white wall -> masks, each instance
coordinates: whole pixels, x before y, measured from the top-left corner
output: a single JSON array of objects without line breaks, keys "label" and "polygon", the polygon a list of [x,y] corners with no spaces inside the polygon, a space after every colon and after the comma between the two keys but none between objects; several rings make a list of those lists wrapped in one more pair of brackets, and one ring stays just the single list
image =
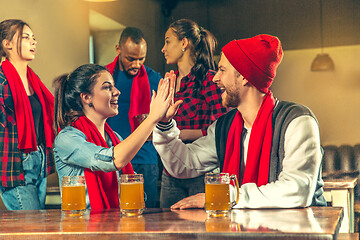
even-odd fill
[{"label": "white wall", "polygon": [[82,0],[12,0],[10,1],[2,1],[0,9],[0,21],[11,18],[21,19],[28,23],[32,29],[38,42],[36,56],[35,60],[29,64],[30,66],[50,90],[52,90],[52,82],[54,78],[63,73],[71,71],[81,64],[89,63],[89,14],[88,3]]},{"label": "white wall", "polygon": [[95,58],[95,63],[99,64],[100,65],[106,65],[113,61],[116,56],[116,45],[118,44],[120,36],[122,30],[118,30],[116,31],[97,31],[93,33],[94,38]]}]

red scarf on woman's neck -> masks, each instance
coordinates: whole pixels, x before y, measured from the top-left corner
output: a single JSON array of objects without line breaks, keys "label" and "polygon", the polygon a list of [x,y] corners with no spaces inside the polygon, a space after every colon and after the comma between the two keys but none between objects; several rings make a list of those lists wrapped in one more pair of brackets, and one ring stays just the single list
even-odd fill
[{"label": "red scarf on woman's neck", "polygon": [[[264,185],[268,183],[269,167],[273,133],[272,124],[272,116],[275,105],[275,100],[270,90],[265,96],[251,130],[246,163],[242,184],[249,183],[255,183],[259,186]],[[230,128],[228,135],[225,156],[223,170],[225,172],[231,174],[239,175],[240,167],[240,158],[242,153],[240,151],[241,141],[241,137],[243,129],[243,119],[239,111],[237,112]]]},{"label": "red scarf on woman's neck", "polygon": [[[91,209],[102,209],[119,208],[118,180],[116,172],[111,172],[93,171],[89,169],[85,168],[84,171],[87,188],[89,196]],[[100,146],[108,148],[108,146],[95,125],[86,116],[82,116],[71,125],[83,132],[86,136],[88,141]],[[105,124],[105,131],[109,136],[114,146],[121,142],[106,122]],[[128,163],[122,170],[124,174],[134,174],[134,172],[131,163]]]},{"label": "red scarf on woman's neck", "polygon": [[[139,123],[135,116],[143,114],[148,114],[150,110],[151,95],[150,91],[150,87],[148,77],[144,65],[142,65],[137,75],[133,79],[133,81],[130,96],[129,120],[131,128],[131,133],[138,127]],[[116,67],[119,63],[119,54],[113,62],[107,65],[106,67],[111,74],[113,75]]]},{"label": "red scarf on woman's neck", "polygon": [[[22,81],[17,71],[11,62],[6,59],[1,65],[5,76],[8,81],[10,89],[12,93],[14,105],[19,145],[18,143],[18,148],[22,150],[26,153],[36,151],[38,143],[37,144],[31,105]],[[52,94],[40,80],[38,76],[34,73],[30,67],[27,67],[27,75],[28,81],[38,98],[42,106],[43,119],[45,139],[45,144],[47,148],[52,148],[55,135],[53,129],[54,98]]]}]

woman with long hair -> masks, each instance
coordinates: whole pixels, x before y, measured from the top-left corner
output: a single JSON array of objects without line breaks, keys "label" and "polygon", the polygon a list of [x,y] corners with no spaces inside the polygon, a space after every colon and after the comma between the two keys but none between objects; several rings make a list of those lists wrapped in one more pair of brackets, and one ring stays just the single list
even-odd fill
[{"label": "woman with long hair", "polygon": [[47,181],[46,177],[55,171],[52,148],[54,138],[53,121],[54,97],[28,65],[35,57],[37,42],[29,25],[22,20],[14,19],[9,19],[0,22],[0,57],[6,59],[1,63],[0,72],[0,188],[0,193],[4,204],[8,210],[21,210],[44,209],[45,203]]},{"label": "woman with long hair", "polygon": [[[221,90],[212,81],[215,74],[216,66],[214,59],[214,53],[216,45],[216,40],[212,33],[198,25],[196,22],[188,19],[180,19],[170,24],[165,36],[165,43],[162,51],[166,60],[167,64],[177,64],[175,92],[174,100],[184,100],[174,118],[180,131],[180,139],[185,142],[191,142],[205,135],[207,127],[219,117],[228,111],[222,106],[221,99]],[[165,168],[162,175],[161,193],[160,196],[160,207],[167,208],[182,199],[200,192],[204,192],[204,176],[190,179],[177,179],[169,175]]]},{"label": "woman with long hair", "polygon": [[79,67],[69,74],[62,75],[55,80],[55,127],[60,131],[56,137],[54,146],[55,162],[60,184],[63,176],[73,176],[78,175],[85,176],[86,186],[86,200],[87,208],[100,209],[119,208],[118,181],[118,171],[122,169],[123,173],[134,173],[130,161],[135,155],[147,139],[156,125],[165,115],[169,107],[173,107],[175,111],[180,102],[173,104],[173,89],[175,78],[170,79],[166,77],[160,81],[157,94],[153,92],[149,115],[132,134],[124,140],[110,128],[106,121],[110,117],[118,115],[118,106],[117,102],[120,92],[115,86],[112,76],[105,67],[94,64],[87,64]]}]

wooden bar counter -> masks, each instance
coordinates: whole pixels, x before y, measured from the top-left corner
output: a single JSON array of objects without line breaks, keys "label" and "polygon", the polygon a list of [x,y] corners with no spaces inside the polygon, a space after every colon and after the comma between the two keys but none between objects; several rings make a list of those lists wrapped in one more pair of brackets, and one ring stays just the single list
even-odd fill
[{"label": "wooden bar counter", "polygon": [[249,239],[336,239],[343,215],[342,207],[312,207],[303,209],[262,209],[256,210],[238,209],[232,210],[228,217],[216,218],[208,218],[206,212],[202,209],[170,211],[166,209],[147,209],[140,217],[131,217],[121,216],[119,210],[98,211],[88,210],[81,216],[70,216],[63,213],[58,209],[31,211],[0,211],[0,239],[88,239],[129,239],[133,240],[142,239]]}]

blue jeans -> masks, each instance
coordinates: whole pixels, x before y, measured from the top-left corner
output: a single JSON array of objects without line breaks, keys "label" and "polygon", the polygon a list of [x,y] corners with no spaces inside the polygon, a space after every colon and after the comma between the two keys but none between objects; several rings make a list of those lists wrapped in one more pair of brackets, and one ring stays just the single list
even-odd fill
[{"label": "blue jeans", "polygon": [[198,193],[204,193],[205,191],[204,175],[194,178],[184,179],[180,179],[169,176],[164,170],[162,176],[161,190],[160,197],[160,208],[170,208],[174,204],[184,198],[194,195]]},{"label": "blue jeans", "polygon": [[157,185],[159,174],[158,164],[132,164],[134,171],[138,174],[143,174],[144,182],[144,191],[146,195],[145,200],[146,198],[145,204],[146,208],[156,208],[157,198],[158,194],[157,193]]},{"label": "blue jeans", "polygon": [[0,186],[0,194],[3,202],[5,206],[8,210],[33,210],[44,209],[45,207],[46,192],[47,182],[45,177],[45,164],[46,160],[44,151],[42,147],[38,146],[38,151],[31,152],[26,154],[25,153],[21,153],[22,164],[24,172],[25,182],[25,186],[19,186],[12,188],[4,188]]}]

